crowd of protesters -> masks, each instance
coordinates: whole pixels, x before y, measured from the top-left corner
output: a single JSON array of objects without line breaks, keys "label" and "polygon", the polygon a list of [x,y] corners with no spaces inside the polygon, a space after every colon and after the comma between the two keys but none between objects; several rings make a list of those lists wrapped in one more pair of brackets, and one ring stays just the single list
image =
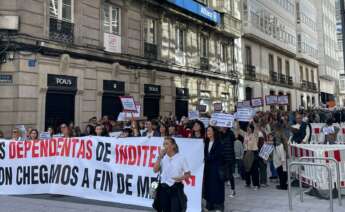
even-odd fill
[{"label": "crowd of protesters", "polygon": [[[205,169],[204,174],[203,197],[206,201],[206,210],[213,210],[224,211],[225,194],[224,190],[226,185],[231,186],[230,198],[235,196],[235,177],[244,180],[247,187],[256,190],[269,186],[268,179],[279,179],[279,183],[276,187],[283,190],[287,190],[287,175],[288,143],[309,143],[311,138],[311,128],[310,123],[318,123],[323,122],[332,127],[332,123],[345,121],[345,111],[336,111],[332,112],[320,110],[289,112],[279,111],[269,112],[259,112],[248,122],[241,122],[235,121],[233,129],[210,126],[205,126],[201,120],[189,120],[186,116],[178,120],[174,116],[148,120],[132,120],[119,122],[112,120],[105,116],[99,121],[95,116],[89,120],[84,130],[72,123],[62,123],[57,130],[49,126],[46,131],[52,137],[76,137],[93,135],[94,136],[106,136],[115,135],[120,138],[145,136],[150,137],[178,137],[202,139],[205,145],[204,154]],[[34,140],[39,139],[40,133],[35,129],[27,129],[25,133],[21,133],[22,129],[14,128],[12,132],[12,140]],[[273,152],[267,160],[259,156],[260,150],[265,144],[274,146]],[[330,134],[326,141],[334,142],[334,137]],[[0,138],[4,136],[0,130]]]}]

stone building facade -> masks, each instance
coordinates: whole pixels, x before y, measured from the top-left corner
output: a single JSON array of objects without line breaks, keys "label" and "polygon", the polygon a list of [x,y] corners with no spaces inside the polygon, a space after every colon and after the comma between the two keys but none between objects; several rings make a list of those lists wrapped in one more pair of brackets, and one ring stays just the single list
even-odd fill
[{"label": "stone building facade", "polygon": [[[280,109],[289,110],[295,110],[302,106],[309,107],[318,105],[319,100],[318,89],[318,73],[317,44],[311,47],[305,48],[305,44],[312,45],[303,39],[307,38],[315,43],[318,40],[313,37],[313,33],[310,37],[310,30],[302,23],[297,19],[296,5],[300,2],[307,5],[311,3],[307,1],[284,0],[264,1],[245,0],[243,3],[243,37],[241,38],[242,48],[242,62],[243,66],[239,89],[239,94],[241,99],[246,100],[253,98],[264,98],[268,95],[287,95],[289,100],[289,105],[280,107]],[[308,13],[309,16],[315,14],[317,10],[313,7],[307,7],[314,13]],[[264,106],[262,110],[268,110],[273,109],[269,106]],[[298,40],[302,36],[303,40]]]},{"label": "stone building facade", "polygon": [[56,126],[62,122],[72,122],[83,128],[90,118],[95,116],[99,118],[103,115],[109,115],[115,118],[122,109],[118,96],[127,95],[132,96],[141,104],[141,115],[152,118],[162,115],[186,115],[189,110],[194,110],[200,104],[206,105],[206,111],[213,111],[212,103],[222,101],[224,111],[233,110],[236,93],[237,69],[234,41],[241,35],[240,0],[228,1],[218,0],[210,1],[205,4],[192,0],[186,0],[198,5],[202,12],[183,8],[174,0],[45,0],[6,0],[0,2],[0,19],[4,16],[19,16],[19,29],[12,31],[1,30],[1,47],[6,48],[0,68],[0,76],[11,79],[6,81],[0,81],[0,128],[8,134],[11,128],[19,124],[44,130],[49,125]]}]

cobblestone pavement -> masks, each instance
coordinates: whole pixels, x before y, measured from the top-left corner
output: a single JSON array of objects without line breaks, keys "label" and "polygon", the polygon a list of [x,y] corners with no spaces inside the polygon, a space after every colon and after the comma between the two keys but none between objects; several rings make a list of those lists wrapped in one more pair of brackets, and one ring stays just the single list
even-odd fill
[{"label": "cobblestone pavement", "polygon": [[[31,212],[75,212],[79,211],[88,212],[135,212],[152,211],[151,209],[126,205],[117,204],[83,199],[66,196],[50,195],[28,195],[26,196],[0,196],[0,212],[16,212],[20,211]],[[275,184],[271,183],[269,187],[263,188],[256,191],[244,187],[244,183],[242,181],[238,180],[236,184],[237,186],[236,190],[237,194],[234,198],[228,198],[229,187],[226,187],[227,191],[225,212],[281,212],[288,211],[288,198],[287,191],[280,191],[275,189]],[[305,195],[305,202],[300,204],[298,190],[294,189],[293,194],[293,207],[295,212],[310,212],[314,211],[321,212],[325,212],[329,211],[329,201],[325,200],[320,200],[312,196]],[[334,199],[334,212],[345,212],[345,202],[343,197],[344,206],[339,207],[338,204],[337,199]]]}]

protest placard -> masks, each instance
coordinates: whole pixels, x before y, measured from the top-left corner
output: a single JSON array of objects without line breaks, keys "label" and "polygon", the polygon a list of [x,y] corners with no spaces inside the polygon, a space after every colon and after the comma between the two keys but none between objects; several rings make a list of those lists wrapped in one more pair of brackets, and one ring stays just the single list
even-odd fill
[{"label": "protest placard", "polygon": [[[164,138],[157,137],[149,138],[145,137],[125,138],[95,137],[90,136],[77,138],[55,138],[21,142],[23,141],[0,140],[0,157],[0,173],[3,173],[1,182],[1,190],[0,195],[53,194],[65,195],[90,199],[142,206],[151,207],[153,199],[150,195],[150,183],[157,180],[157,174],[153,172],[153,167],[161,149]],[[184,181],[184,191],[188,199],[187,206],[187,212],[201,211],[201,198],[204,160],[203,155],[204,145],[201,139],[175,138],[179,148],[179,154],[183,156],[191,172],[191,177]]]},{"label": "protest placard", "polygon": [[232,114],[220,113],[214,113],[211,115],[210,124],[210,125],[220,127],[224,127],[231,128],[233,126],[234,116]]},{"label": "protest placard", "polygon": [[122,104],[124,113],[125,112],[137,112],[136,105],[134,101],[133,97],[129,96],[120,96],[120,97]]},{"label": "protest placard", "polygon": [[39,136],[39,139],[50,139],[51,137],[50,133],[48,132],[41,132]]},{"label": "protest placard", "polygon": [[263,106],[263,102],[262,98],[253,98],[252,100],[251,98],[251,103],[252,107],[259,107]]},{"label": "protest placard", "polygon": [[265,97],[266,99],[266,105],[276,105],[278,101],[278,99],[276,95],[269,95]]},{"label": "protest placard", "polygon": [[120,112],[117,118],[117,121],[127,121],[131,119],[132,118],[139,118],[141,113],[140,111],[141,109],[140,102],[135,101],[136,108],[136,112]]},{"label": "protest placard", "polygon": [[243,108],[244,107],[251,107],[251,101],[249,100],[246,100],[242,101]]},{"label": "protest placard", "polygon": [[235,119],[237,119],[239,121],[245,122],[249,122],[255,115],[256,114],[256,110],[253,108],[239,108],[235,114]]},{"label": "protest placard", "polygon": [[190,120],[194,120],[199,118],[199,111],[195,110],[196,111],[189,111],[188,114],[188,119]]},{"label": "protest placard", "polygon": [[207,106],[205,105],[198,105],[197,108],[198,111],[201,112],[206,112]]},{"label": "protest placard", "polygon": [[261,149],[259,155],[259,156],[265,160],[268,160],[269,157],[272,152],[273,152],[274,146],[270,144],[264,144]]},{"label": "protest placard", "polygon": [[222,111],[222,103],[215,103],[213,104],[214,110],[215,112],[219,112]]},{"label": "protest placard", "polygon": [[333,134],[335,131],[333,126],[328,126],[330,127],[323,127],[322,130],[323,134],[326,135]]},{"label": "protest placard", "polygon": [[289,100],[287,95],[281,95],[277,97],[277,101],[278,105],[288,105],[289,104]]}]

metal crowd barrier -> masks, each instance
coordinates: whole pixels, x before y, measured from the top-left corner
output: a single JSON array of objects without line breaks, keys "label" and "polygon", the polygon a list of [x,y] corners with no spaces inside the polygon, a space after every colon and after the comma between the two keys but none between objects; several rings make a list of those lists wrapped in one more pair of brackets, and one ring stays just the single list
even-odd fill
[{"label": "metal crowd barrier", "polygon": [[[325,164],[321,164],[306,162],[290,162],[288,165],[287,172],[288,170],[288,191],[289,207],[290,211],[292,210],[292,206],[291,187],[291,171],[290,171],[293,166],[298,166],[298,170],[300,171],[300,167],[303,166],[313,166],[324,167],[327,169],[328,177],[328,183],[330,202],[330,212],[333,212],[333,204],[332,185],[333,185],[332,178],[331,168],[327,165]],[[300,175],[298,175],[298,176],[300,183],[300,193],[302,193],[301,182]],[[301,202],[303,202],[303,196],[301,196]]]},{"label": "metal crowd barrier", "polygon": [[[341,192],[341,184],[340,173],[340,169],[339,162],[333,158],[317,157],[302,157],[298,159],[300,160],[299,161],[317,160],[324,161],[329,161],[327,160],[334,162],[336,165],[337,186],[338,194],[338,202],[340,207],[342,205]],[[300,192],[301,198],[301,202],[303,202],[303,193],[304,192]],[[300,174],[301,173],[298,173],[298,177]],[[300,182],[300,187],[301,185],[301,180]],[[301,187],[300,190],[301,191]]]}]

